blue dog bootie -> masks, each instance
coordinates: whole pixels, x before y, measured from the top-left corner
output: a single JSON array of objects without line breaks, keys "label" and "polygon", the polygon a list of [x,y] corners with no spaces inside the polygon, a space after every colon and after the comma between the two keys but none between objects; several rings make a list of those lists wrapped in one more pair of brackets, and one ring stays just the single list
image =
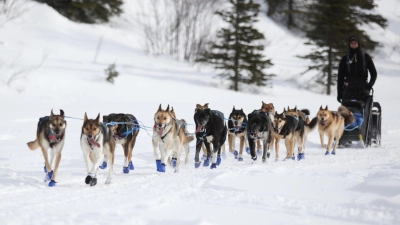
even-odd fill
[{"label": "blue dog bootie", "polygon": [[129,172],[129,167],[123,167],[123,173],[128,174]]},{"label": "blue dog bootie", "polygon": [[331,153],[332,155],[336,155],[336,153],[334,149]]},{"label": "blue dog bootie", "polygon": [[306,159],[305,158],[305,153],[298,153],[297,157],[298,159],[298,161]]},{"label": "blue dog bootie", "polygon": [[156,165],[158,173],[159,172],[162,172],[160,170],[161,164],[161,160],[156,160]]},{"label": "blue dog bootie", "polygon": [[210,169],[216,169],[217,168],[217,164],[216,163],[212,163]]},{"label": "blue dog bootie", "polygon": [[219,166],[221,164],[222,160],[220,156],[217,156],[217,165]]},{"label": "blue dog bootie", "polygon": [[130,170],[134,170],[134,166],[131,160],[128,165],[129,169]]},{"label": "blue dog bootie", "polygon": [[175,168],[177,165],[177,158],[172,158],[171,163],[172,161],[172,166]]},{"label": "blue dog bootie", "polygon": [[201,163],[201,161],[197,162],[196,161],[194,165],[196,169],[200,167]]},{"label": "blue dog bootie", "polygon": [[106,169],[107,167],[107,162],[103,162],[99,167],[101,169]]},{"label": "blue dog bootie", "polygon": [[233,151],[234,157],[236,159],[237,159],[239,154],[240,153],[236,150]]},{"label": "blue dog bootie", "polygon": [[330,155],[329,151],[327,151],[326,150],[325,155]]},{"label": "blue dog bootie", "polygon": [[53,180],[51,180],[48,185],[49,187],[53,187],[57,185],[55,184],[58,183]]},{"label": "blue dog bootie", "polygon": [[206,167],[210,165],[210,160],[208,157],[205,161],[204,159],[203,166]]},{"label": "blue dog bootie", "polygon": [[161,162],[160,166],[159,170],[160,168],[159,172],[165,173],[166,171],[166,166],[163,162],[162,164]]},{"label": "blue dog bootie", "polygon": [[252,154],[250,152],[250,148],[249,147],[245,147],[247,148],[245,149],[247,154],[251,155],[249,154]]}]

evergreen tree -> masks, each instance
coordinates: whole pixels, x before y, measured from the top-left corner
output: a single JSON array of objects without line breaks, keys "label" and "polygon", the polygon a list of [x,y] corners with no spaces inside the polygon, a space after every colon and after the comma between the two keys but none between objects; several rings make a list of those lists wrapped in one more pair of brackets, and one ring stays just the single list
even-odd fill
[{"label": "evergreen tree", "polygon": [[272,65],[271,60],[265,60],[262,51],[264,47],[260,41],[264,40],[264,35],[254,28],[254,23],[257,22],[257,17],[260,5],[255,3],[251,0],[228,0],[231,6],[230,10],[225,10],[216,12],[224,21],[228,23],[228,27],[219,30],[217,36],[218,40],[214,43],[210,43],[210,50],[201,54],[197,61],[207,63],[214,64],[215,68],[222,72],[218,75],[231,81],[230,89],[238,91],[240,83],[247,84],[254,84],[258,86],[265,86],[273,75],[264,73],[264,70]]},{"label": "evergreen tree", "polygon": [[114,62],[113,64],[109,65],[110,66],[106,69],[105,70],[106,80],[111,83],[114,84],[114,80],[119,74],[118,70],[117,72],[116,70],[116,66]]},{"label": "evergreen tree", "polygon": [[289,29],[297,28],[300,29],[303,21],[303,18],[304,12],[302,11],[303,1],[299,0],[265,0],[268,6],[267,16],[271,17],[281,22]]},{"label": "evergreen tree", "polygon": [[299,57],[311,60],[312,63],[304,73],[313,70],[317,70],[318,74],[315,78],[316,83],[326,88],[326,94],[331,95],[331,87],[336,84],[338,63],[343,55],[348,52],[348,40],[349,36],[354,35],[360,37],[363,49],[372,50],[379,44],[374,41],[363,31],[359,29],[358,25],[363,24],[375,23],[382,27],[386,27],[387,20],[381,16],[376,14],[371,14],[367,11],[373,10],[376,5],[373,2],[373,0],[316,0],[308,6],[308,22],[311,28],[306,31],[306,36],[309,40],[306,44],[315,46],[317,50],[314,52],[304,56]]},{"label": "evergreen tree", "polygon": [[108,22],[110,17],[121,15],[122,11],[121,7],[124,1],[120,0],[79,0],[81,1],[73,0],[35,0],[47,4],[56,10],[61,14],[71,20],[77,22],[87,23],[91,24],[96,23],[104,23]]}]

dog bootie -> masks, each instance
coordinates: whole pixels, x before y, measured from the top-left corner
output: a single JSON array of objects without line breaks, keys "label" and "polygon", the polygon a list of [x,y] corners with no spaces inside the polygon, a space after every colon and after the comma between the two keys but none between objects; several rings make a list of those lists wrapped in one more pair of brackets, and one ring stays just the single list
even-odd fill
[{"label": "dog bootie", "polygon": [[174,173],[179,173],[179,168],[175,168]]},{"label": "dog bootie", "polygon": [[298,161],[306,159],[305,158],[305,153],[298,153],[297,157],[298,159]]},{"label": "dog bootie", "polygon": [[46,164],[44,167],[44,172],[47,173]]},{"label": "dog bootie", "polygon": [[203,154],[201,158],[201,160],[205,160],[207,157],[207,156]]},{"label": "dog bootie", "polygon": [[161,164],[161,160],[156,160],[156,165],[158,173],[159,172],[162,172],[160,170]]},{"label": "dog bootie", "polygon": [[55,184],[58,183],[53,180],[51,180],[48,185],[49,187],[53,187],[57,185]]},{"label": "dog bootie", "polygon": [[106,169],[107,167],[107,162],[103,162],[102,165],[99,166],[100,169]]},{"label": "dog bootie", "polygon": [[160,166],[160,171],[159,172],[165,173],[166,171],[166,167],[165,169],[166,166],[163,162]]},{"label": "dog bootie", "polygon": [[243,159],[244,158],[240,157],[239,156],[238,161],[243,161]]},{"label": "dog bootie", "polygon": [[129,167],[123,167],[123,173],[128,174],[129,172]]},{"label": "dog bootie", "polygon": [[334,149],[331,153],[332,155],[336,155],[336,153]]},{"label": "dog bootie", "polygon": [[48,181],[52,180],[53,170],[52,171],[47,173],[46,177],[46,181]]},{"label": "dog bootie", "polygon": [[128,165],[129,169],[130,170],[134,170],[134,166],[131,160]]},{"label": "dog bootie", "polygon": [[92,180],[93,179],[91,175],[88,175],[85,179],[85,183],[87,184],[91,184],[90,183]]},{"label": "dog bootie", "polygon": [[326,150],[325,155],[330,155],[329,151],[327,151]]},{"label": "dog bootie", "polygon": [[235,149],[233,153],[235,157],[236,160],[238,158],[239,152],[236,150]]},{"label": "dog bootie", "polygon": [[217,165],[219,166],[220,165],[222,160],[220,156],[218,156],[217,159]]},{"label": "dog bootie", "polygon": [[217,168],[217,164],[216,163],[212,163],[210,169],[216,169]]},{"label": "dog bootie", "polygon": [[202,162],[195,162],[195,165],[194,165],[196,169],[200,167],[201,163]]},{"label": "dog bootie", "polygon": [[261,156],[262,155],[262,151],[261,150],[257,150],[256,153],[257,155]]},{"label": "dog bootie", "polygon": [[247,148],[245,149],[247,154],[251,155],[249,154],[252,154],[250,152],[250,148],[249,147],[245,147]]},{"label": "dog bootie", "polygon": [[90,183],[90,186],[95,186],[97,183],[97,178],[93,178]]},{"label": "dog bootie", "polygon": [[172,166],[175,168],[177,165],[177,158],[172,158],[171,163],[172,161]]},{"label": "dog bootie", "polygon": [[294,155],[290,158],[293,160],[297,159],[296,158]]},{"label": "dog bootie", "polygon": [[210,165],[210,159],[208,158],[204,160],[203,165],[205,167]]}]

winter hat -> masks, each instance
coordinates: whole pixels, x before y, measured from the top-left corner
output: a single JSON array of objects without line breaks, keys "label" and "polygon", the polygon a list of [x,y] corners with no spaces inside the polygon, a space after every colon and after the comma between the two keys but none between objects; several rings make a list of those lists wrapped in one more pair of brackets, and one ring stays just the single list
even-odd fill
[{"label": "winter hat", "polygon": [[[350,36],[349,40],[348,45],[350,56],[352,56],[356,53],[360,51],[361,51],[361,44],[359,38],[355,36]],[[350,46],[350,44],[352,41],[356,41],[358,43],[358,47],[356,49],[352,49]]]},{"label": "winter hat", "polygon": [[350,43],[354,41],[357,41],[355,42],[359,43],[359,41],[357,37],[353,36],[351,36],[349,40],[349,44]]}]

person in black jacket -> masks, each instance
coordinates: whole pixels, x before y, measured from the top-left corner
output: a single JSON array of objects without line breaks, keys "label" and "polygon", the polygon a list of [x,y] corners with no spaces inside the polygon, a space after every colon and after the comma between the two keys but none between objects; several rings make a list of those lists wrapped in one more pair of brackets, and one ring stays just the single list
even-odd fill
[{"label": "person in black jacket", "polygon": [[[361,50],[360,41],[356,36],[351,36],[349,39],[349,52],[347,55],[343,56],[340,62],[338,71],[337,90],[337,100],[342,103],[343,96],[346,89],[351,89],[359,93],[364,93],[364,95],[369,96],[370,91],[375,83],[377,76],[377,72],[375,68],[374,64],[369,54],[365,53]],[[368,82],[368,70],[370,74],[370,78]]]}]

